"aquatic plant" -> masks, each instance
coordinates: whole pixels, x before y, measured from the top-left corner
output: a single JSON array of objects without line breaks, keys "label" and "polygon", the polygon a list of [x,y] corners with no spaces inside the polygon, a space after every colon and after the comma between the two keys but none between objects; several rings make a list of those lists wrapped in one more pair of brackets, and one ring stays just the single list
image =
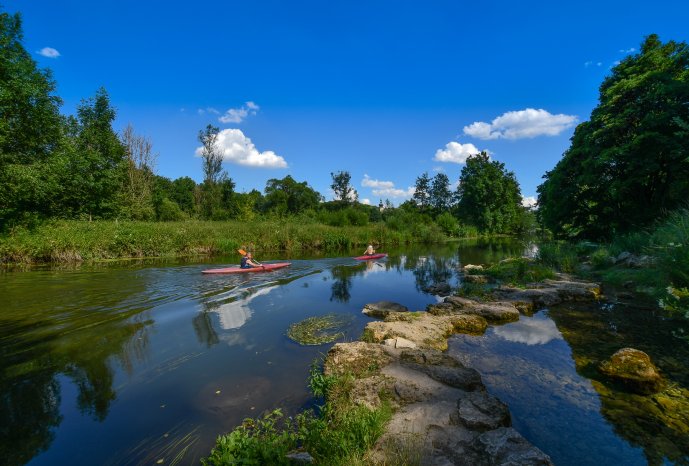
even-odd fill
[{"label": "aquatic plant", "polygon": [[325,315],[311,317],[290,325],[287,331],[287,336],[294,341],[302,345],[318,345],[332,342],[344,336],[344,332],[340,330],[352,321],[353,317],[348,315],[327,314]]}]

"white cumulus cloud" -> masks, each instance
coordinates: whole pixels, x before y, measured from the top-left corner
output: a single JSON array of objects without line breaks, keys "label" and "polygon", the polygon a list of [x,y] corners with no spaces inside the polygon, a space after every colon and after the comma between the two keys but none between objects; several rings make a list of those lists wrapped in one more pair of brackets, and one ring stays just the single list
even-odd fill
[{"label": "white cumulus cloud", "polygon": [[[287,163],[284,158],[276,154],[272,151],[259,152],[253,143],[250,138],[246,137],[240,129],[224,129],[218,133],[217,141],[217,145],[223,155],[224,161],[245,166],[264,168],[287,168]],[[194,153],[198,156],[201,156],[203,148],[199,146]]]},{"label": "white cumulus cloud", "polygon": [[226,111],[225,114],[219,117],[219,121],[223,123],[241,123],[244,119],[250,115],[256,115],[260,107],[252,101],[245,102],[245,104],[238,108],[231,108]]},{"label": "white cumulus cloud", "polygon": [[364,198],[360,200],[360,203],[366,205],[371,205],[371,203],[370,199],[366,198]]},{"label": "white cumulus cloud", "polygon": [[464,134],[484,140],[501,139],[515,139],[532,138],[540,136],[554,136],[573,126],[577,121],[577,117],[573,115],[558,114],[554,115],[543,109],[528,108],[524,110],[507,112],[496,118],[490,123],[482,122],[475,122],[463,128]]},{"label": "white cumulus cloud", "polygon": [[49,58],[56,58],[62,55],[59,52],[59,51],[54,48],[50,47],[45,47],[40,50],[37,53],[42,56]]},{"label": "white cumulus cloud", "polygon": [[366,173],[361,183],[362,186],[377,189],[387,189],[394,188],[394,183],[390,181],[383,181],[372,179]]},{"label": "white cumulus cloud", "polygon": [[408,199],[412,197],[415,191],[415,187],[408,187],[406,190],[392,187],[393,188],[373,189],[372,192],[376,197],[393,199],[404,198]]},{"label": "white cumulus cloud", "polygon": [[405,189],[396,188],[394,182],[390,181],[385,181],[376,179],[372,179],[369,175],[365,174],[361,184],[364,187],[371,188],[372,195],[379,198],[396,199],[404,198],[406,199],[411,198],[415,191],[415,187],[410,187],[405,190]]},{"label": "white cumulus cloud", "polygon": [[521,201],[522,206],[526,207],[531,208],[535,206],[537,202],[537,198],[534,196],[529,196],[527,197],[522,197],[522,203]]},{"label": "white cumulus cloud", "polygon": [[445,149],[439,149],[437,150],[433,160],[441,162],[449,162],[453,163],[464,164],[469,156],[477,154],[481,152],[471,143],[466,144],[462,144],[453,141],[446,144]]}]

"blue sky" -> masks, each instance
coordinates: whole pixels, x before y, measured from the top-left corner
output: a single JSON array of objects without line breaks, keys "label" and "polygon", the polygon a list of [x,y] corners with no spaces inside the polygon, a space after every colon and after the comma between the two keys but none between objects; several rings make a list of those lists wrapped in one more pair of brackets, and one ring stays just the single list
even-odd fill
[{"label": "blue sky", "polygon": [[290,176],[309,184],[330,199],[331,172],[348,170],[361,200],[403,202],[420,174],[444,171],[454,183],[458,179],[466,154],[484,149],[517,175],[524,197],[533,196],[544,172],[553,168],[568,146],[576,123],[586,120],[597,103],[598,87],[616,61],[637,50],[644,37],[655,32],[663,40],[689,41],[689,1],[501,1],[479,2],[451,1],[204,1],[200,2],[148,1],[8,1],[4,2],[5,11],[22,12],[26,48],[40,65],[51,69],[64,102],[62,113],[71,114],[80,100],[94,95],[98,87],[105,86],[118,113],[115,128],[119,131],[131,122],[137,134],[149,137],[158,156],[156,173],[173,179],[184,175],[202,181],[201,161],[196,155],[198,132],[210,123],[220,128],[226,156],[224,167],[240,191],[263,190],[268,179]]}]

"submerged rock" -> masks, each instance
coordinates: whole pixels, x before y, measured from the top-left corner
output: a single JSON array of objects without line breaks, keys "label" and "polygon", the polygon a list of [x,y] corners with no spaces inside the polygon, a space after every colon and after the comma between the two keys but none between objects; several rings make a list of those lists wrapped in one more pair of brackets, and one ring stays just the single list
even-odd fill
[{"label": "submerged rock", "polygon": [[389,301],[381,301],[373,303],[369,303],[365,305],[362,311],[366,316],[383,319],[393,312],[407,312],[410,310],[405,306],[401,305],[401,304]]},{"label": "submerged rock", "polygon": [[623,348],[612,355],[610,359],[602,363],[598,368],[602,373],[615,380],[621,382],[632,391],[641,394],[651,394],[656,393],[662,389],[663,381],[658,370],[652,362],[649,356],[642,351],[631,348]]}]

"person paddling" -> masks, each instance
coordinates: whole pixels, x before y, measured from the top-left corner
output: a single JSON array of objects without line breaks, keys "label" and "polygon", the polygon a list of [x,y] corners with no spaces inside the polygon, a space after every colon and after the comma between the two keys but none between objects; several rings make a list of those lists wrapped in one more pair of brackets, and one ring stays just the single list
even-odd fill
[{"label": "person paddling", "polygon": [[253,260],[251,252],[246,252],[246,253],[242,258],[240,262],[240,268],[244,269],[248,268],[261,267],[263,265],[258,262]]},{"label": "person paddling", "polygon": [[371,255],[375,254],[375,251],[372,245],[369,244],[366,250],[365,249],[364,255]]}]

